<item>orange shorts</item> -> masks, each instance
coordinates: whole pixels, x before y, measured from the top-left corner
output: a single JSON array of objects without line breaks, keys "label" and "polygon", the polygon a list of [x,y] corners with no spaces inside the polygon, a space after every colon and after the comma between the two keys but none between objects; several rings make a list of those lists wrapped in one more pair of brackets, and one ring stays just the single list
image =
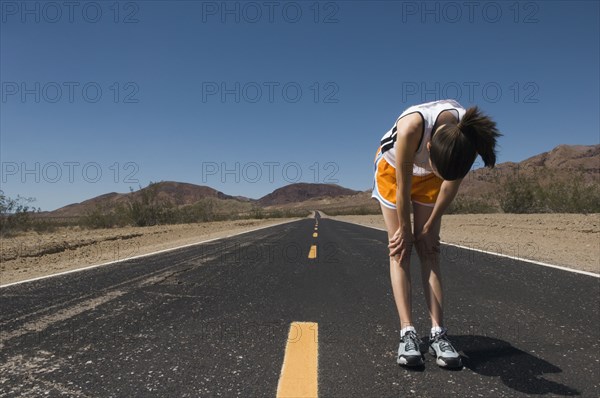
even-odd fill
[{"label": "orange shorts", "polygon": [[[373,189],[371,197],[376,198],[385,206],[392,209],[396,209],[396,195],[397,187],[395,167],[387,162],[381,153],[381,147],[379,147],[376,154],[374,164],[374,176]],[[439,194],[443,180],[432,173],[424,176],[412,176],[411,189],[411,201],[428,206],[434,206],[436,200]]]}]

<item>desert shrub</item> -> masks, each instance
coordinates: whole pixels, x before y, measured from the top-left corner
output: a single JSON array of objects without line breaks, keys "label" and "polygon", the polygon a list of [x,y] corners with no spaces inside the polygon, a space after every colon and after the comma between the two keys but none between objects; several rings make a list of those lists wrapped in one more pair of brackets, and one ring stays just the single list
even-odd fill
[{"label": "desert shrub", "polygon": [[493,204],[491,198],[473,198],[461,196],[455,198],[446,211],[446,214],[474,214],[493,213],[498,212],[498,208]]},{"label": "desert shrub", "polygon": [[[173,209],[173,205],[170,202],[162,201],[158,198],[158,183],[150,183],[146,188],[138,190],[136,195],[130,195],[129,200],[126,206],[126,214],[129,219],[136,226],[150,226],[160,224],[165,224],[174,223],[176,213]],[[134,193],[133,188],[130,193]]]},{"label": "desert shrub", "polygon": [[251,210],[243,213],[232,214],[233,219],[253,219],[276,218],[286,218],[303,217],[307,217],[311,212],[307,209],[298,208],[268,209],[268,210],[257,206],[253,206]]},{"label": "desert shrub", "polygon": [[192,205],[184,206],[177,209],[173,209],[173,221],[179,223],[192,223],[214,221],[219,217],[216,212],[215,202],[213,198],[204,198]]},{"label": "desert shrub", "polygon": [[78,220],[67,221],[59,219],[54,219],[42,217],[38,217],[33,214],[29,221],[28,228],[39,233],[46,232],[53,232],[57,230],[57,228],[65,226],[76,225]]},{"label": "desert shrub", "polygon": [[505,213],[537,213],[543,211],[542,195],[542,189],[537,179],[533,177],[520,176],[515,173],[513,176],[509,177],[501,184],[500,191],[500,206]]},{"label": "desert shrub", "polygon": [[32,214],[41,211],[30,206],[29,204],[35,201],[35,198],[28,198],[19,196],[15,199],[6,196],[3,191],[0,190],[0,234],[3,236],[10,236],[29,229],[31,225],[31,218]]},{"label": "desert shrub", "polygon": [[109,228],[116,226],[123,226],[127,224],[126,218],[124,217],[122,212],[112,211],[106,209],[100,206],[96,206],[95,208],[86,212],[80,219],[80,225],[84,227],[92,229]]},{"label": "desert shrub", "polygon": [[381,214],[381,210],[379,207],[362,205],[357,207],[334,209],[327,209],[327,214],[331,216],[346,215],[370,215]]},{"label": "desert shrub", "polygon": [[285,209],[281,211],[277,211],[270,213],[269,213],[268,217],[273,218],[284,218],[303,217],[307,217],[310,213],[310,211],[306,209]]},{"label": "desert shrub", "polygon": [[[500,203],[503,211],[507,213],[600,213],[600,185],[594,181],[586,182],[583,171],[574,171],[571,177],[567,179],[563,178],[558,179],[552,171],[544,169],[542,175],[538,173],[530,177],[522,177],[509,178],[500,185]],[[548,182],[543,182],[542,177],[543,175]]]},{"label": "desert shrub", "polygon": [[255,219],[262,219],[266,217],[264,210],[260,207],[256,206],[252,208],[250,212],[250,218]]},{"label": "desert shrub", "polygon": [[290,211],[288,210],[284,211],[279,209],[277,209],[269,212],[268,215],[269,218],[282,218],[286,217],[284,213],[288,213],[289,215]]},{"label": "desert shrub", "polygon": [[598,183],[586,183],[581,174],[566,181],[552,181],[543,191],[543,201],[547,210],[551,212],[572,213],[596,213],[600,212],[600,187]]}]

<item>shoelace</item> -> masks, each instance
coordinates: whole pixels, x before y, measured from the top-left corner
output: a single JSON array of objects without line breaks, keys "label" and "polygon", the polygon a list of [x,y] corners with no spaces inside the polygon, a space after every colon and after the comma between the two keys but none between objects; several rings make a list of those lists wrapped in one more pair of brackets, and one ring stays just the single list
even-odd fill
[{"label": "shoelace", "polygon": [[407,331],[409,332],[406,332],[403,338],[403,340],[405,343],[405,349],[408,351],[416,351],[418,350],[417,345],[419,340],[415,333],[411,331]]},{"label": "shoelace", "polygon": [[453,347],[447,338],[446,334],[446,330],[442,332],[435,335],[433,340],[438,342],[440,348],[442,352],[450,351],[454,351]]}]

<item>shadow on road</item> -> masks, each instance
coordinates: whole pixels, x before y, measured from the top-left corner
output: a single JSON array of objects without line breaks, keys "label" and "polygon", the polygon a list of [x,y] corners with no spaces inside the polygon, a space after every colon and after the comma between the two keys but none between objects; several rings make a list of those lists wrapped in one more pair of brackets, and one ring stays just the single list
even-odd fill
[{"label": "shadow on road", "polygon": [[526,394],[553,394],[567,396],[581,395],[578,391],[568,386],[544,378],[544,373],[558,373],[563,372],[560,368],[544,360],[512,346],[508,342],[494,338],[476,335],[456,335],[451,338],[457,350],[462,348],[464,366],[476,373],[485,376],[493,376],[500,377],[503,383],[510,388]]}]

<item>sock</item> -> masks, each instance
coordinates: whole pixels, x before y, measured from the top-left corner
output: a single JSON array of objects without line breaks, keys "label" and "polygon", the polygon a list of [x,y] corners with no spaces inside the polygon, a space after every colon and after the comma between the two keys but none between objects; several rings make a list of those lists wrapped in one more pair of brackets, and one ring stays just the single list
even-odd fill
[{"label": "sock", "polygon": [[415,332],[416,334],[416,329],[411,325],[406,327],[402,329],[401,328],[400,334],[401,339],[405,334],[406,332],[411,331]]},{"label": "sock", "polygon": [[444,328],[439,326],[434,326],[436,327],[432,327],[431,330],[430,335],[433,336],[437,333],[442,333],[444,330]]}]

